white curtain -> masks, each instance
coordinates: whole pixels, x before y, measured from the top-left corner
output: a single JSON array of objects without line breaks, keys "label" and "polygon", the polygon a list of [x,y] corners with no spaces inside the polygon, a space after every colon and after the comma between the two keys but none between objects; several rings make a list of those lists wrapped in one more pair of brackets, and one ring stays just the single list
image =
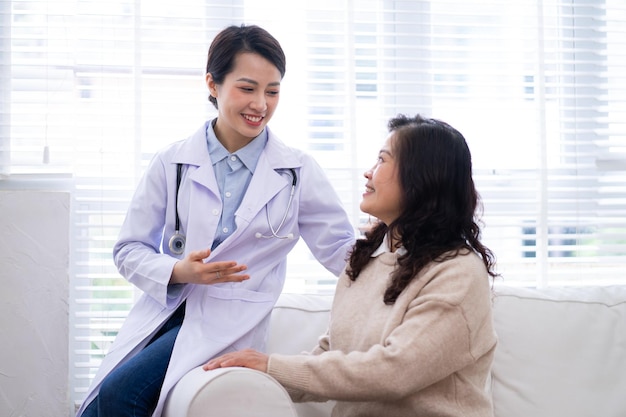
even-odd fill
[{"label": "white curtain", "polygon": [[[284,1],[220,0],[71,0],[0,1],[0,188],[19,181],[61,179],[72,187],[72,364],[72,401],[78,403],[135,297],[132,288],[119,276],[111,260],[111,249],[136,183],[152,153],[169,142],[184,138],[215,113],[207,100],[204,71],[207,48],[215,34],[228,24],[260,24],[277,37],[287,53],[287,73],[281,89],[281,104],[271,124],[285,142],[312,152],[331,177],[356,227],[369,220],[357,210],[364,183],[362,172],[372,164],[386,135],[386,120],[398,113],[418,113],[448,121],[465,135],[473,154],[476,183],[484,203],[484,242],[494,250],[504,282],[532,285],[548,285],[623,282],[626,257],[626,4],[621,0],[439,0],[435,1],[351,0]],[[290,258],[287,291],[332,291],[335,279],[313,261],[305,246],[299,246]]]}]

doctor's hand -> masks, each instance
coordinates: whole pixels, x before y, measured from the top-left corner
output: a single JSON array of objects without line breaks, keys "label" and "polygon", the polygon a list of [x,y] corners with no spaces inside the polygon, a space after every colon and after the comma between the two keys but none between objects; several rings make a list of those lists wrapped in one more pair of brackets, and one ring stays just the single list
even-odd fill
[{"label": "doctor's hand", "polygon": [[205,285],[228,282],[240,282],[249,279],[249,274],[239,274],[247,269],[247,265],[241,265],[234,261],[203,262],[211,253],[210,249],[200,251],[195,251],[190,253],[183,259],[177,262],[174,266],[170,280],[170,284],[192,283]]},{"label": "doctor's hand", "polygon": [[220,368],[231,367],[243,367],[252,369],[267,373],[268,368],[269,356],[252,349],[246,349],[235,352],[231,352],[210,360],[201,368],[206,371]]}]

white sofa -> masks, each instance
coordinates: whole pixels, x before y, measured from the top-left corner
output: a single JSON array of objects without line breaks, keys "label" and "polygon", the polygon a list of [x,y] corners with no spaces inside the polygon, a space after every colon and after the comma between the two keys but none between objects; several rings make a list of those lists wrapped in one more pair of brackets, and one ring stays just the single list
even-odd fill
[{"label": "white sofa", "polygon": [[[626,417],[626,286],[590,286],[535,289],[497,285],[494,290],[494,319],[499,341],[489,384],[496,417]],[[198,368],[186,375],[171,393],[166,404],[164,417],[238,417],[242,416],[293,417],[329,417],[333,402],[293,404],[284,389],[274,379],[263,373],[241,368],[231,368],[205,372]],[[268,344],[268,352],[297,353],[312,348],[326,328],[332,296],[283,294],[273,311]]]}]

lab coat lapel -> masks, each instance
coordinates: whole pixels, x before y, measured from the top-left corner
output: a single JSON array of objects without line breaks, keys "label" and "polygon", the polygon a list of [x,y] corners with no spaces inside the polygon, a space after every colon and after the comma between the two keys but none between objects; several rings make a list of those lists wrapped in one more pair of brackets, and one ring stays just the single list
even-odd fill
[{"label": "lab coat lapel", "polygon": [[278,140],[268,128],[268,142],[260,156],[255,171],[239,209],[236,214],[237,229],[245,227],[267,204],[279,192],[284,188],[291,186],[291,177],[281,175],[277,170],[300,167],[301,163],[294,155],[293,150],[289,149],[279,140]]},{"label": "lab coat lapel", "polygon": [[253,219],[277,193],[285,187],[289,185],[288,180],[270,167],[266,158],[260,158],[256,168],[255,173],[252,177],[246,193],[236,214],[237,229],[250,223]]},{"label": "lab coat lapel", "polygon": [[219,190],[213,166],[210,160],[206,163],[189,172],[189,179],[198,185],[207,189],[209,192],[217,197],[219,193]]},{"label": "lab coat lapel", "polygon": [[211,247],[219,220],[219,215],[223,209],[212,161],[209,154],[206,139],[206,131],[207,125],[205,124],[191,136],[190,140],[184,142],[172,159],[172,164],[181,163],[187,167],[183,169],[183,178],[179,195],[179,202],[182,213],[188,213],[188,218],[182,222],[188,226],[185,231],[187,238],[187,247],[196,250]]},{"label": "lab coat lapel", "polygon": [[186,182],[186,187],[190,187],[190,190],[185,190],[180,194],[188,196],[188,217],[186,234],[188,247],[196,250],[210,248],[214,239],[222,209],[222,204],[216,179],[212,164],[210,162],[198,167],[189,166],[189,181]]},{"label": "lab coat lapel", "polygon": [[190,140],[183,142],[181,146],[172,159],[172,164],[181,163],[190,167],[188,173],[190,179],[208,190],[213,194],[217,195],[219,192],[212,161],[208,151],[208,147],[206,137],[207,122],[190,137]]},{"label": "lab coat lapel", "polygon": [[260,157],[246,193],[235,215],[235,221],[237,225],[237,230],[219,246],[227,247],[231,242],[236,241],[237,237],[242,234],[249,225],[260,213],[271,200],[283,189],[291,186],[291,176],[282,174],[276,170],[301,167],[301,163],[292,150],[285,146],[268,128],[268,141]]}]

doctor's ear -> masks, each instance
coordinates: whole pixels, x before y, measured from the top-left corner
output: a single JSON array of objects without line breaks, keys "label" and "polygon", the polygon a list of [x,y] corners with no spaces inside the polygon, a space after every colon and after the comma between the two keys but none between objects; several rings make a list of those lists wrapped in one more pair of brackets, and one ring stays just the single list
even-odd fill
[{"label": "doctor's ear", "polygon": [[217,97],[217,85],[214,80],[211,73],[207,73],[205,77],[207,87],[208,87],[211,96],[213,97]]}]

